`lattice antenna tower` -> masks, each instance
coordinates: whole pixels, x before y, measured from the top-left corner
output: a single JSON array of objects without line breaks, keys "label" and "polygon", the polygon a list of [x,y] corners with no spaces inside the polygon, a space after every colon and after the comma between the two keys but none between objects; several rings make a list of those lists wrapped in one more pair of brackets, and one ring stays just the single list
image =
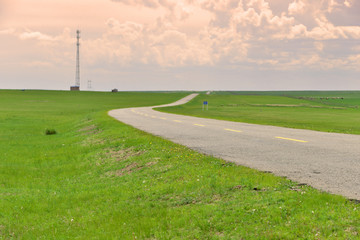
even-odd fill
[{"label": "lattice antenna tower", "polygon": [[80,30],[78,30],[76,31],[77,35],[77,47],[76,64],[76,73],[75,82],[75,86],[80,87]]},{"label": "lattice antenna tower", "polygon": [[92,88],[92,80],[88,80],[88,83],[87,88],[90,89]]}]

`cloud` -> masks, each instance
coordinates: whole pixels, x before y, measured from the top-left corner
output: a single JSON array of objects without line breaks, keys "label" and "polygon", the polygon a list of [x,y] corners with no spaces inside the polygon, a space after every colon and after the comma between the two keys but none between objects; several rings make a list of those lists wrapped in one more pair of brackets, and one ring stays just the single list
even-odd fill
[{"label": "cloud", "polygon": [[[285,11],[278,14],[274,13],[268,0],[225,0],[221,1],[209,0],[186,0],[173,1],[167,0],[146,2],[145,1],[117,1],[132,6],[142,6],[155,9],[162,8],[167,10],[159,15],[157,22],[142,24],[134,22],[121,22],[111,17],[107,22],[108,31],[103,38],[93,42],[93,48],[100,49],[107,54],[99,54],[110,61],[120,64],[131,64],[135,63],[148,64],[156,64],[163,67],[175,67],[195,65],[250,65],[284,69],[305,66],[312,68],[328,69],[332,67],[344,67],[349,60],[347,56],[332,56],[331,62],[328,58],[328,49],[323,41],[341,39],[360,39],[360,26],[336,26],[328,19],[327,14],[347,7],[347,3],[333,0],[326,0],[315,2],[308,0],[297,0],[291,1],[279,0],[284,6]],[[196,32],[187,32],[185,28],[181,28],[182,21],[189,18],[199,10],[209,12],[209,17],[204,25]],[[276,54],[278,46],[284,46],[284,41],[298,41],[309,41],[308,47],[295,46]],[[274,46],[267,46],[267,41],[275,41]],[[94,54],[93,59],[98,58]]]},{"label": "cloud", "polygon": [[[330,55],[326,41],[331,40],[341,40],[343,44],[352,39],[360,39],[360,26],[337,26],[329,19],[328,14],[345,9],[354,2],[350,1],[323,0],[314,2],[309,0],[275,0],[283,4],[283,12],[274,13],[269,0],[165,0],[112,0],[124,5],[124,9],[143,7],[156,11],[158,17],[156,21],[141,23],[134,21],[125,21],[113,16],[105,20],[103,33],[95,37],[82,38],[81,52],[84,57],[84,63],[93,66],[105,66],[156,65],[162,68],[171,68],[189,66],[257,66],[280,69],[293,68],[304,66],[311,68],[318,66],[323,69],[333,67],[345,67],[349,60],[350,53],[339,56]],[[75,40],[74,31],[67,28],[61,34],[53,35],[39,31],[27,30],[23,31],[10,29],[0,31],[0,34],[13,34],[23,41],[33,41],[40,46],[47,46],[54,63],[73,61]],[[199,12],[205,12],[202,26],[197,26],[196,31],[188,31],[188,27]],[[291,43],[302,41],[307,43],[306,47]]]},{"label": "cloud", "polygon": [[354,67],[358,67],[360,64],[360,54],[356,54],[358,55],[350,55],[348,58],[349,61],[354,65],[356,66]]},{"label": "cloud", "polygon": [[106,24],[109,30],[109,34],[121,37],[121,39],[129,43],[130,43],[142,37],[143,29],[143,25],[141,24],[136,23],[127,21],[128,22],[122,23],[121,23],[117,20],[113,18],[111,18],[107,20]]},{"label": "cloud", "polygon": [[301,14],[303,14],[305,9],[305,3],[302,1],[300,0],[296,0],[290,4],[288,8],[288,11],[290,15]]},{"label": "cloud", "polygon": [[307,32],[306,35],[307,37],[312,38],[317,40],[338,39],[340,38],[347,39],[351,38],[356,39],[360,39],[360,27],[358,26],[334,26],[328,19],[323,16],[324,17],[318,18],[316,19],[318,23],[318,26]]},{"label": "cloud", "polygon": [[316,49],[316,50],[320,52],[323,51],[324,47],[324,44],[321,42],[316,42],[315,41],[314,46]]},{"label": "cloud", "polygon": [[48,35],[38,32],[23,32],[25,33],[21,33],[19,36],[20,39],[25,40],[34,39],[44,41],[54,41],[54,38]]},{"label": "cloud", "polygon": [[354,0],[345,0],[344,3],[345,6],[349,8],[353,6],[354,2]]},{"label": "cloud", "polygon": [[156,8],[160,6],[159,1],[155,0],[112,0],[110,1],[122,3],[127,5],[138,6],[143,6],[151,8]]},{"label": "cloud", "polygon": [[11,35],[15,34],[15,29],[14,28],[10,28],[8,29],[0,30],[0,35]]}]

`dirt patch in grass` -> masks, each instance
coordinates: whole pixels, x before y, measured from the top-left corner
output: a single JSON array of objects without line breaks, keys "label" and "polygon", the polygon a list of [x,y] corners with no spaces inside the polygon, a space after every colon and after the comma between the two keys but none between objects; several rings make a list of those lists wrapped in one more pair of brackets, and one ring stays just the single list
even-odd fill
[{"label": "dirt patch in grass", "polygon": [[115,170],[116,171],[111,171],[106,173],[107,176],[115,176],[119,177],[130,174],[134,172],[142,169],[146,167],[149,167],[156,164],[158,162],[149,162],[142,166],[135,162],[132,163],[121,169]]},{"label": "dirt patch in grass", "polygon": [[155,162],[150,162],[146,163],[147,168],[148,167],[156,164],[158,162],[153,161]]},{"label": "dirt patch in grass", "polygon": [[94,125],[89,125],[82,128],[77,131],[79,132],[86,132],[95,130],[97,128],[96,125],[92,124]]},{"label": "dirt patch in grass", "polygon": [[99,153],[96,155],[98,155],[97,160],[95,164],[98,166],[103,165],[118,165],[118,162],[122,162],[132,157],[140,156],[146,152],[143,150],[137,150],[133,147],[129,148],[121,149],[107,148],[103,150]]},{"label": "dirt patch in grass", "polygon": [[348,227],[346,230],[345,228],[345,232],[349,232],[350,233],[354,236],[358,236],[359,234],[359,232],[354,228],[356,227],[350,226],[352,227]]},{"label": "dirt patch in grass", "polygon": [[140,166],[135,162],[136,163],[131,163],[131,164],[122,169],[117,170],[115,171],[111,171],[106,174],[109,176],[115,176],[119,177],[127,174],[130,174],[135,171],[142,169],[142,167],[138,167]]},{"label": "dirt patch in grass", "polygon": [[117,150],[111,149],[110,148],[107,152],[107,156],[111,158],[116,160],[117,161],[122,161],[134,156],[139,156],[146,152],[144,151],[142,151],[136,150],[132,147],[129,148]]},{"label": "dirt patch in grass", "polygon": [[[145,151],[143,150],[137,150],[133,147],[129,147],[131,148],[127,148],[118,150],[111,149],[107,149],[106,154],[106,158],[109,159],[115,160],[115,162],[119,162],[124,161],[132,157],[140,156],[141,155],[145,153]],[[125,167],[114,171],[110,171],[105,174],[108,176],[115,176],[119,177],[125,175],[130,174],[134,172],[144,168],[153,166],[153,165],[157,164],[157,161],[151,161],[149,162],[140,164],[136,162],[133,162],[129,164]]]},{"label": "dirt patch in grass", "polygon": [[105,144],[105,140],[103,139],[89,138],[91,139],[85,139],[87,140],[83,141],[81,145],[83,146],[96,145],[101,145]]},{"label": "dirt patch in grass", "polygon": [[101,132],[102,131],[98,129],[96,125],[92,124],[94,125],[89,125],[82,128],[77,131],[83,134],[81,135],[91,135],[96,134]]},{"label": "dirt patch in grass", "polygon": [[254,191],[261,192],[268,191],[268,189],[264,188],[254,187],[250,187],[241,185],[237,185],[237,186],[232,187],[232,189],[237,190],[243,190],[245,189]]},{"label": "dirt patch in grass", "polygon": [[[15,196],[18,194],[14,193],[0,193],[0,196]],[[1,230],[1,226],[0,224],[0,228]]]}]

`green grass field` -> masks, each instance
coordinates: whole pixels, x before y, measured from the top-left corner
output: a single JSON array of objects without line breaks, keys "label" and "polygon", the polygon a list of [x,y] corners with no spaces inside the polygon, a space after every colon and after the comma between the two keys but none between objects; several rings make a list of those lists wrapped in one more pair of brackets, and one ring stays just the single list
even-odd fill
[{"label": "green grass field", "polygon": [[[360,231],[360,214],[359,205],[342,197],[320,192],[310,187],[299,185],[286,179],[253,170],[197,153],[184,147],[145,133],[123,124],[109,117],[106,111],[116,108],[162,104],[172,102],[186,95],[186,93],[114,93],[44,91],[2,91],[0,93],[0,239],[358,239]],[[45,135],[46,129],[54,129],[57,133],[53,135]],[[290,100],[289,104],[295,104],[297,100]],[[272,103],[278,104],[276,97]]]},{"label": "green grass field", "polygon": [[[250,123],[288,127],[321,131],[355,134],[360,134],[360,92],[346,92],[342,91],[334,92],[318,92],[314,91],[300,92],[215,92],[210,95],[202,94],[187,104],[179,106],[157,109],[163,111],[186,115]],[[209,103],[209,111],[202,111],[202,104],[206,99]]]}]

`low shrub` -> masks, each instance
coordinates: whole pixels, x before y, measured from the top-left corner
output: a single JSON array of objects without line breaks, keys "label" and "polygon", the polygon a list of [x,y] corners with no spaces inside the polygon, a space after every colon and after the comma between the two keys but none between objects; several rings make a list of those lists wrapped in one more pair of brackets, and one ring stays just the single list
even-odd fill
[{"label": "low shrub", "polygon": [[45,132],[46,135],[53,135],[57,133],[55,129],[46,129]]}]

